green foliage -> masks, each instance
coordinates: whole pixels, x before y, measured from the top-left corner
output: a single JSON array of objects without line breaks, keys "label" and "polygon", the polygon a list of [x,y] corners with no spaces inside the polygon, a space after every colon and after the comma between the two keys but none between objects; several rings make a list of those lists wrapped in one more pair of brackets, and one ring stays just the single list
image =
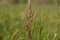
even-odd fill
[{"label": "green foliage", "polygon": [[[35,9],[34,16],[34,20],[31,27],[32,29],[32,33],[31,34],[32,38],[30,39],[35,40],[60,40],[60,15],[57,14],[57,7],[55,6],[48,6],[50,7],[46,6],[33,6],[34,11]],[[26,5],[15,6],[13,5],[14,6],[10,5],[0,5],[0,40],[11,40],[12,35],[14,34],[17,29],[19,29],[19,30],[15,37],[14,36],[14,40],[25,40],[26,39],[26,35],[25,26],[24,27],[25,23],[24,25],[25,21],[25,16],[24,18],[25,14],[24,16],[25,13],[24,12],[26,8]],[[60,13],[60,12],[59,11],[59,13]]]}]

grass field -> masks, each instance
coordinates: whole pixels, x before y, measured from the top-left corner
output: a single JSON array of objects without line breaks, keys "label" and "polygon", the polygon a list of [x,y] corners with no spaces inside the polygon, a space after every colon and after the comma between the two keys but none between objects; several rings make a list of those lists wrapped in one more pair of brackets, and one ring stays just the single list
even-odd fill
[{"label": "grass field", "polygon": [[[34,14],[34,20],[31,27],[32,29],[32,33],[31,34],[32,38],[30,39],[35,40],[60,40],[60,12],[57,12],[57,10],[60,11],[60,9],[56,6],[33,6]],[[24,5],[17,6],[15,5],[0,5],[0,40],[12,40],[13,37],[14,40],[26,40],[26,33],[24,24],[25,22],[25,14],[24,16],[26,8],[28,6]],[[13,36],[16,32],[18,32],[17,35],[14,36],[14,39]]]}]

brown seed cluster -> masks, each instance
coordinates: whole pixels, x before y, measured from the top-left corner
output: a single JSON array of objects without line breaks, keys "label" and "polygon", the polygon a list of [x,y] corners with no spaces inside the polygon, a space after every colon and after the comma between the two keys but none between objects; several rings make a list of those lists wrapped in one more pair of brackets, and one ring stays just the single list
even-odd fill
[{"label": "brown seed cluster", "polygon": [[26,29],[26,36],[27,40],[31,40],[31,26],[33,19],[34,12],[30,6],[26,11],[26,18],[27,20],[25,25]]}]

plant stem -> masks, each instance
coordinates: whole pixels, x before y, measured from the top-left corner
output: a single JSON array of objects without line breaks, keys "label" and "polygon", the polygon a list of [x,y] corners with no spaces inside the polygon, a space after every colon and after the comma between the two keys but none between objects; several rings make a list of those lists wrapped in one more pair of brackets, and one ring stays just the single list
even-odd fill
[{"label": "plant stem", "polygon": [[26,29],[26,40],[31,40],[31,26],[33,19],[33,11],[31,7],[31,0],[28,0],[28,7],[26,11],[26,18],[27,20],[25,25]]}]

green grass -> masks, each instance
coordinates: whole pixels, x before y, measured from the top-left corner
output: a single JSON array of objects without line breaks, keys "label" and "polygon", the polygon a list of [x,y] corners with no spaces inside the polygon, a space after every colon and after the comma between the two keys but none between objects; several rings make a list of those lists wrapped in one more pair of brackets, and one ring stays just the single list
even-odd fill
[{"label": "green grass", "polygon": [[[32,38],[32,40],[60,40],[60,11],[58,15],[57,10],[58,9],[59,12],[60,9],[56,8],[58,7],[56,6],[33,6],[34,14],[34,20],[31,27],[32,29],[32,34],[31,32]],[[18,33],[14,38],[14,40],[26,40],[26,33],[24,24],[25,22],[25,14],[24,16],[26,8],[28,6],[24,5],[17,6],[15,5],[0,5],[0,40],[11,40],[12,35],[14,34],[17,29],[19,29]]]}]

